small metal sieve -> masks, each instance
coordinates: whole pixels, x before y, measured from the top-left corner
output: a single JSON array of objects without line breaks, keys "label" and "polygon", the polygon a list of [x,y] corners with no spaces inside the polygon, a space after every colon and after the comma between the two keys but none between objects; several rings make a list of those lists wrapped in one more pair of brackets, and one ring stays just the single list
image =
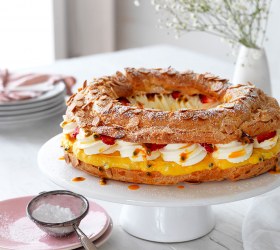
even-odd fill
[{"label": "small metal sieve", "polygon": [[[44,231],[48,234],[55,237],[63,237],[75,231],[77,234],[82,244],[86,250],[98,250],[94,245],[84,233],[79,228],[80,221],[86,216],[89,210],[89,204],[87,199],[83,196],[73,192],[64,190],[54,190],[56,191],[44,192],[33,198],[29,203],[26,210],[28,216],[40,229]],[[34,212],[43,205],[57,206],[64,209],[70,209],[71,213],[74,217],[73,219],[66,221],[57,220],[56,216],[54,215],[50,218],[40,218]],[[49,210],[50,214],[53,212]]]}]

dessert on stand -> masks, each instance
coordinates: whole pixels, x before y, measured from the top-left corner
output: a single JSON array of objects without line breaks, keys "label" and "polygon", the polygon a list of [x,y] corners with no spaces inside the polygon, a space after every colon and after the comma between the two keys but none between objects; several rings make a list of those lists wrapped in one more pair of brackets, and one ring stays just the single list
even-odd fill
[{"label": "dessert on stand", "polygon": [[[85,83],[67,102],[68,107],[62,123],[63,133],[51,139],[41,148],[38,158],[40,168],[48,177],[61,186],[91,197],[124,204],[120,219],[121,226],[131,234],[144,239],[162,242],[179,242],[195,239],[208,233],[214,226],[214,217],[211,210],[211,205],[234,201],[256,196],[279,186],[280,182],[279,177],[266,172],[278,172],[280,149],[279,131],[280,127],[280,109],[277,101],[250,83],[233,85],[226,80],[209,74],[197,74],[189,71],[179,72],[173,69],[141,69],[127,68],[124,73],[118,72],[114,75],[94,79],[92,83]],[[63,152],[58,149],[61,144]]]}]

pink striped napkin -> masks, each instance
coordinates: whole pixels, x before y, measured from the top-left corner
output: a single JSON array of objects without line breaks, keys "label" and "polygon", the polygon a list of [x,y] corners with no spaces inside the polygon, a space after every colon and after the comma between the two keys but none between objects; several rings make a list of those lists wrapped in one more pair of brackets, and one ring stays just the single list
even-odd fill
[{"label": "pink striped napkin", "polygon": [[52,89],[54,85],[61,81],[65,83],[67,94],[70,95],[72,94],[71,87],[76,83],[76,79],[71,76],[66,76],[45,74],[31,73],[27,74],[11,73],[7,69],[1,70],[0,68],[0,103],[23,100],[37,97]]}]

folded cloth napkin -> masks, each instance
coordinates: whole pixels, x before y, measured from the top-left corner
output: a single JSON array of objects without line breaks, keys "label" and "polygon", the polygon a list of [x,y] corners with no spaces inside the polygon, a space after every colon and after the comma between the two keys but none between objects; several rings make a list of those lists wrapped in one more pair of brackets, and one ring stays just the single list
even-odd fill
[{"label": "folded cloth napkin", "polygon": [[70,76],[66,76],[45,74],[32,73],[28,74],[10,73],[7,69],[1,70],[0,68],[0,102],[7,102],[11,101],[28,99],[33,98],[39,96],[48,91],[52,89],[55,84],[61,81],[65,83],[66,87],[67,94],[70,95],[72,94],[71,88],[76,82],[75,78]]},{"label": "folded cloth napkin", "polygon": [[243,223],[243,228],[242,232],[243,244],[245,250],[279,250],[280,248],[280,187],[274,191],[262,196],[255,198],[247,214]]}]

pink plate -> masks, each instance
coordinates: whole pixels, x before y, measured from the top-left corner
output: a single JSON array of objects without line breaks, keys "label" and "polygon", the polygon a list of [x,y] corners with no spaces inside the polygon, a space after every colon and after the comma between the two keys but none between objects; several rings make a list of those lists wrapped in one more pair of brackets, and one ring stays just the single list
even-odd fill
[{"label": "pink plate", "polygon": [[[81,246],[78,238],[74,233],[64,238],[56,238],[49,236],[38,228],[26,215],[26,206],[33,197],[34,196],[29,196],[1,201],[0,204],[0,248],[4,249],[37,250],[67,250],[76,248]],[[111,219],[103,208],[97,204],[91,201],[89,201],[90,206],[88,215],[81,221],[80,227],[87,236],[93,241],[97,240],[100,237],[106,232],[111,230],[107,230],[109,226],[112,227]]]}]

